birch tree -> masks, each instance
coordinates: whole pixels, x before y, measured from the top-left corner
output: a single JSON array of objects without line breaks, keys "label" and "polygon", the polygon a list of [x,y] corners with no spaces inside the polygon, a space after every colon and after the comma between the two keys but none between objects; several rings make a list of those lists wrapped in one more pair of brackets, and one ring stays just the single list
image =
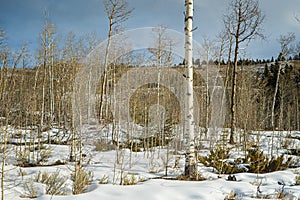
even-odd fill
[{"label": "birch tree", "polygon": [[1,163],[1,200],[4,200],[4,193],[5,189],[4,185],[5,175],[5,171],[6,151],[7,136],[8,120],[9,116],[7,116],[7,109],[5,109],[6,105],[4,102],[8,99],[3,98],[7,96],[5,94],[6,86],[5,88],[6,84],[7,77],[5,73],[4,72],[5,67],[6,69],[6,65],[8,58],[8,51],[6,45],[6,38],[4,30],[0,29],[0,61],[1,65],[0,82],[0,100],[1,100],[0,104],[2,108],[0,113],[4,112],[6,118],[5,119],[5,129],[1,135],[2,142],[1,149],[3,150]]},{"label": "birch tree", "polygon": [[[0,95],[1,105],[3,104],[3,100],[5,88],[5,81],[7,77],[6,72],[7,74],[6,69],[8,64],[9,50],[8,45],[7,47],[6,35],[4,30],[2,29],[0,29],[0,61],[1,65],[0,76]],[[2,105],[1,107],[3,107]],[[2,108],[1,109],[2,111]]]},{"label": "birch tree", "polygon": [[205,139],[207,139],[209,124],[209,109],[210,105],[209,86],[209,81],[208,83],[209,77],[209,71],[208,73],[210,61],[211,60],[215,59],[213,58],[216,50],[214,45],[215,41],[212,40],[207,37],[204,37],[202,46],[204,50],[206,63],[205,74],[206,78],[205,85],[206,89],[205,94]]},{"label": "birch tree", "polygon": [[100,119],[101,121],[103,117],[103,113],[104,101],[105,97],[107,88],[107,77],[108,65],[109,57],[108,59],[111,43],[111,41],[113,34],[118,32],[122,29],[121,28],[122,23],[126,21],[129,17],[133,10],[132,9],[128,9],[128,4],[126,0],[104,0],[105,12],[106,12],[109,23],[109,28],[108,32],[107,41],[105,52],[104,65],[105,71],[104,69],[103,77],[102,90],[101,95],[99,113],[100,111]]},{"label": "birch tree", "polygon": [[185,113],[184,126],[185,130],[184,131],[186,154],[185,166],[185,170],[184,175],[190,178],[194,178],[197,174],[195,154],[194,145],[194,129],[195,121],[194,123],[193,96],[193,48],[192,43],[193,37],[192,39],[193,24],[192,26],[193,20],[193,0],[185,0],[185,5],[186,9],[185,16],[185,67],[187,71],[186,76],[187,81],[186,90],[186,102]]},{"label": "birch tree", "polygon": [[[40,46],[38,60],[39,65],[43,67],[42,68],[44,73],[42,87],[42,103],[41,112],[40,125],[40,129],[43,129],[43,124],[47,121],[47,124],[50,128],[54,118],[54,109],[55,105],[54,100],[55,96],[54,95],[54,80],[53,73],[54,58],[56,47],[58,42],[56,36],[56,27],[53,23],[48,20],[48,14],[45,9],[43,15],[44,19],[44,23],[40,35],[39,34]],[[50,119],[46,120],[45,116],[46,112]],[[39,135],[41,130],[37,130]]]},{"label": "birch tree", "polygon": [[[18,102],[15,102],[16,98],[16,91],[17,89],[15,75],[16,69],[18,65],[22,59],[25,53],[26,49],[24,46],[21,51],[11,51],[7,44],[5,32],[0,30],[0,61],[1,65],[0,88],[0,108],[1,106],[0,117],[4,116],[5,122],[4,124],[0,124],[0,136],[1,141],[0,148],[2,152],[1,157],[1,177],[0,181],[1,193],[1,199],[4,200],[5,196],[5,174],[6,170],[5,169],[8,150],[8,146],[7,146],[9,135],[8,131],[10,123],[10,119],[12,119],[12,114]],[[8,67],[11,67],[9,71]]]},{"label": "birch tree", "polygon": [[231,104],[231,130],[229,143],[234,144],[234,137],[236,125],[236,107],[237,77],[237,73],[240,44],[244,43],[248,43],[252,40],[256,39],[257,37],[264,38],[261,27],[263,23],[265,17],[262,13],[259,7],[259,0],[232,0],[229,7],[229,13],[224,16],[224,24],[227,31],[229,33],[233,36],[235,45],[234,50],[234,62],[232,76],[232,81]]},{"label": "birch tree", "polygon": [[[155,36],[155,48],[149,48],[148,51],[154,56],[151,56],[150,61],[152,63],[156,66],[158,70],[157,79],[157,105],[160,105],[164,103],[160,101],[162,96],[163,98],[162,90],[163,92],[163,88],[161,88],[161,80],[167,78],[162,75],[161,76],[161,71],[162,67],[170,66],[172,61],[173,61],[172,53],[172,49],[174,45],[174,42],[172,38],[166,34],[166,32],[167,28],[163,26],[161,26],[153,28],[153,32]],[[153,121],[157,123],[150,123],[153,125],[158,129],[156,130],[160,133],[159,137],[162,138],[161,143],[162,147],[164,144],[164,127],[165,119],[161,119],[161,110],[160,106],[156,106],[156,113],[154,116],[154,118],[150,118],[150,120],[155,120]],[[156,120],[153,119],[156,118]]]},{"label": "birch tree", "polygon": [[[289,33],[286,35],[281,35],[278,41],[279,41],[281,47],[281,51],[279,55],[279,60],[284,60],[286,56],[290,54],[293,50],[290,46],[290,45],[295,39],[295,34],[293,33]],[[271,116],[271,125],[274,131],[275,125],[275,108],[276,98],[278,91],[279,82],[281,70],[281,64],[279,64],[279,68],[278,68],[276,81],[274,94],[272,103]]]},{"label": "birch tree", "polygon": [[[222,106],[226,100],[227,92],[228,87],[229,89],[230,81],[230,74],[231,60],[233,41],[233,36],[225,30],[221,32],[220,32],[217,37],[218,37],[220,41],[219,42],[220,44],[218,56],[218,68],[221,69],[221,63],[223,58],[223,54],[227,54],[227,61],[225,73],[224,88],[222,96]],[[227,108],[223,108],[223,105],[221,108],[221,112]]]},{"label": "birch tree", "polygon": [[[289,33],[286,35],[281,35],[279,39],[279,42],[281,47],[281,51],[279,55],[279,60],[285,60],[285,57],[290,54],[293,50],[291,46],[290,48],[290,44],[295,40],[295,34],[293,33]],[[273,144],[274,140],[275,122],[275,109],[276,99],[279,87],[280,74],[282,69],[282,65],[280,62],[278,68],[276,81],[274,94],[272,103],[271,114],[271,124],[273,131],[272,138],[271,153],[271,157],[273,154]]]}]

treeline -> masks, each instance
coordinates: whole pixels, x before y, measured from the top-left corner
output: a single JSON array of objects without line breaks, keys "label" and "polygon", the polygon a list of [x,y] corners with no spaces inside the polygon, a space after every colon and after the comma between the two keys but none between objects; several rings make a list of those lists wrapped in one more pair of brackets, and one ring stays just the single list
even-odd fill
[{"label": "treeline", "polygon": [[[40,45],[36,55],[30,55],[25,45],[18,51],[13,51],[8,48],[4,31],[1,31],[1,37],[0,102],[0,123],[19,127],[30,127],[39,131],[55,126],[67,130],[74,129],[74,123],[72,111],[72,104],[73,86],[76,75],[81,66],[80,62],[97,44],[96,37],[90,35],[79,38],[73,34],[63,37],[63,43],[59,38],[54,24],[46,23],[41,32]],[[272,124],[276,123],[276,128],[282,130],[300,130],[300,108],[299,104],[300,90],[300,68],[299,53],[296,53],[288,59],[280,55],[276,59],[256,60],[242,59],[238,61],[237,77],[236,114],[237,128],[248,130],[265,130],[272,129]],[[130,114],[136,123],[146,126],[152,123],[149,108],[153,105],[158,103],[166,108],[165,125],[167,130],[173,125],[180,123],[181,112],[179,108],[179,103],[174,94],[161,84],[150,84],[139,88],[134,94],[130,103]],[[110,107],[109,97],[113,94],[113,86],[123,74],[133,67],[129,63],[115,63],[106,74],[107,85],[104,92],[102,87],[104,78],[98,84],[97,95],[105,94],[105,103],[102,98],[98,98],[96,105],[98,120],[105,124],[113,123],[113,116]],[[204,79],[195,74],[194,79],[195,95],[198,96],[200,108],[199,122],[201,127],[206,127],[210,109],[209,99],[206,95],[206,87]],[[227,114],[224,127],[230,127],[230,118],[232,66],[231,62],[215,61],[222,75],[226,89]],[[209,65],[196,59],[195,63],[204,68]],[[172,67],[183,73],[183,66]],[[103,104],[101,116],[99,107]]]},{"label": "treeline", "polygon": [[11,125],[19,127],[30,127],[41,130],[54,125],[71,129],[72,125],[72,103],[73,85],[76,74],[80,66],[79,61],[97,45],[96,37],[92,34],[80,38],[71,33],[64,37],[62,37],[64,42],[59,39],[55,25],[49,22],[45,24],[41,32],[39,40],[40,44],[35,55],[31,55],[25,44],[21,50],[11,50],[7,44],[7,38],[3,29],[1,32],[1,44],[0,55],[1,59],[0,78],[0,119],[1,125]]},{"label": "treeline", "polygon": [[[296,61],[300,60],[300,53],[290,56],[287,58],[289,59],[281,58],[281,54],[280,53],[276,59],[275,60],[273,56],[271,59],[239,59],[238,61],[238,65],[256,65],[267,64],[276,62],[281,61]],[[218,59],[214,60],[210,60],[207,62],[206,60],[202,61],[202,63],[200,59],[196,59],[194,62],[194,64],[199,66],[207,64],[223,65],[227,65],[229,63],[223,59],[220,62]],[[183,65],[183,63],[178,64],[181,65]]]}]

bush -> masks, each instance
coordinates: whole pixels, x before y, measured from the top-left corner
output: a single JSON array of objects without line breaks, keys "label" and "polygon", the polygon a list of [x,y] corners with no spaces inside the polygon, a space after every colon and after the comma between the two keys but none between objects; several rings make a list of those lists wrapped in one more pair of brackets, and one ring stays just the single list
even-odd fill
[{"label": "bush", "polygon": [[128,175],[126,173],[126,175],[122,177],[120,181],[120,185],[136,185],[138,182],[136,179],[134,174]]},{"label": "bush", "polygon": [[21,168],[20,167],[18,173],[22,178],[23,181],[24,177],[25,176],[27,175],[27,172]]},{"label": "bush", "polygon": [[103,177],[97,182],[100,184],[107,184],[109,180],[109,177],[107,175],[103,175]]},{"label": "bush", "polygon": [[296,185],[300,185],[300,175],[297,175],[295,179],[296,179],[295,183]]},{"label": "bush", "polygon": [[51,156],[53,152],[51,148],[44,148],[46,149],[41,149],[39,153],[40,153],[39,160],[37,162],[38,165],[42,163],[43,162],[48,162],[48,160]]},{"label": "bush", "polygon": [[48,160],[51,156],[53,152],[51,148],[47,148],[43,146],[39,151],[37,150],[38,158],[39,159],[35,160],[30,159],[31,155],[31,149],[34,149],[32,148],[26,148],[23,150],[17,151],[16,154],[16,165],[22,167],[30,167],[42,165],[42,163],[48,162]]},{"label": "bush", "polygon": [[137,177],[136,178],[135,174],[125,174],[125,175],[121,177],[120,184],[121,185],[135,185],[141,182],[147,181],[146,180],[145,178]]},{"label": "bush", "polygon": [[88,185],[90,185],[93,179],[93,175],[92,171],[86,171],[79,165],[77,165],[75,171],[72,175],[71,178],[73,182],[73,184],[72,193],[76,195],[76,194],[80,194],[84,192],[85,192],[86,189]]},{"label": "bush", "polygon": [[28,182],[25,182],[24,186],[25,194],[24,194],[19,197],[24,198],[37,198],[37,192],[35,186],[34,188],[34,184],[33,180],[29,180]]},{"label": "bush", "polygon": [[16,152],[16,165],[21,167],[25,167],[30,165],[30,151],[26,149],[19,151]]},{"label": "bush", "polygon": [[144,138],[136,138],[133,140],[128,140],[124,142],[118,144],[118,142],[117,141],[113,141],[114,145],[121,147],[119,148],[124,148],[129,149],[135,152],[141,152],[143,148],[144,149],[147,149],[164,145],[168,145],[171,141],[172,143],[173,138],[171,137],[162,137],[159,135],[153,135],[155,136],[151,136]]},{"label": "bush", "polygon": [[282,155],[278,157],[277,158],[273,157],[271,159],[263,154],[263,152],[256,149],[255,149],[247,151],[249,152],[245,159],[245,163],[249,164],[249,172],[256,173],[265,173],[272,172],[276,171],[283,170],[289,167],[292,158],[290,157],[288,158],[286,162],[284,162],[284,155]]},{"label": "bush", "polygon": [[210,155],[205,157],[198,157],[199,161],[208,167],[212,167],[220,173],[225,174],[231,174],[243,172],[245,171],[245,168],[240,168],[238,164],[246,164],[247,171],[253,173],[265,173],[272,172],[285,169],[289,167],[292,158],[290,156],[285,163],[284,160],[284,154],[276,158],[274,157],[270,158],[263,154],[263,152],[256,149],[248,150],[248,153],[245,159],[237,159],[230,163],[225,160],[229,158],[229,151],[219,148],[211,151]]},{"label": "bush", "polygon": [[236,160],[234,163],[230,163],[225,160],[229,158],[229,150],[226,150],[222,148],[216,148],[215,150],[211,150],[209,155],[205,157],[198,156],[198,160],[207,167],[212,167],[222,174],[232,174],[245,171],[243,169],[239,169],[237,164],[239,161],[240,160]]},{"label": "bush", "polygon": [[167,178],[167,180],[173,180],[188,181],[202,181],[207,180],[206,178],[199,174],[193,175],[192,176],[192,177],[184,175],[185,174],[182,174],[174,178]]},{"label": "bush", "polygon": [[46,185],[46,194],[53,195],[66,195],[66,185],[65,185],[67,178],[65,177],[60,176],[60,171],[58,170],[50,175],[48,172],[44,172],[42,173],[39,171],[34,178],[35,183],[36,182],[39,182]]},{"label": "bush", "polygon": [[115,150],[115,146],[114,145],[109,143],[104,139],[98,139],[95,143],[94,141],[95,150],[98,151],[104,151]]}]

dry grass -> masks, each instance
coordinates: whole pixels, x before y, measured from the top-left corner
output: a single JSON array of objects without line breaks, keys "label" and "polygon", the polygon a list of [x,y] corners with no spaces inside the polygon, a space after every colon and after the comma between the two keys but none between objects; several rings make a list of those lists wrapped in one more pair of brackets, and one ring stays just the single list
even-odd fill
[{"label": "dry grass", "polygon": [[72,192],[74,195],[83,193],[85,192],[88,185],[90,185],[93,179],[93,175],[92,171],[87,171],[82,168],[83,167],[77,166],[75,171],[72,175],[73,185]]}]

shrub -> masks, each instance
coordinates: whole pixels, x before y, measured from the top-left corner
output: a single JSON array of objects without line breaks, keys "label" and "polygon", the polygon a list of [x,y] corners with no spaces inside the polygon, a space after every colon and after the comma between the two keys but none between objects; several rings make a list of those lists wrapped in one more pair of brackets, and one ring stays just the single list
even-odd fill
[{"label": "shrub", "polygon": [[27,172],[21,168],[20,167],[18,173],[22,178],[23,181],[24,177],[25,176],[27,175]]},{"label": "shrub", "polygon": [[104,151],[115,150],[115,146],[114,145],[109,143],[104,139],[98,139],[95,143],[94,141],[95,150],[98,151]]},{"label": "shrub", "polygon": [[300,185],[300,175],[297,175],[295,179],[296,179],[295,183],[296,185]]},{"label": "shrub", "polygon": [[25,167],[29,165],[30,165],[30,151],[26,149],[19,151],[16,152],[16,165],[21,167]]},{"label": "shrub", "polygon": [[255,149],[247,151],[249,152],[245,159],[245,162],[249,164],[249,172],[256,173],[265,173],[277,171],[286,169],[290,165],[292,157],[289,157],[286,162],[284,162],[284,155],[282,155],[278,157],[277,158],[273,157],[271,159],[263,154],[263,152],[256,149]]},{"label": "shrub", "polygon": [[24,198],[37,198],[37,192],[35,186],[34,188],[34,184],[33,180],[29,180],[29,181],[24,183],[24,186],[25,194],[24,194],[19,197]]},{"label": "shrub", "polygon": [[120,185],[135,185],[141,182],[147,181],[146,180],[146,179],[139,176],[140,177],[136,177],[136,175],[134,174],[125,174],[125,175],[121,177],[120,181]]},{"label": "shrub", "polygon": [[52,149],[48,148],[44,148],[46,149],[41,149],[40,152],[40,156],[38,162],[37,160],[37,164],[40,164],[42,162],[48,162],[48,160],[51,156],[53,152]]},{"label": "shrub", "polygon": [[92,171],[86,171],[79,165],[77,165],[75,171],[71,176],[73,183],[72,193],[76,195],[76,194],[80,194],[84,192],[85,192],[86,189],[88,185],[90,185],[93,179],[93,175]]},{"label": "shrub", "polygon": [[134,174],[128,175],[126,173],[126,175],[122,177],[120,181],[120,185],[136,185],[138,181],[136,179]]},{"label": "shrub", "polygon": [[98,183],[101,184],[107,184],[109,179],[110,178],[106,175],[102,175],[104,176],[100,179]]},{"label": "shrub", "polygon": [[274,157],[270,158],[263,154],[263,152],[255,149],[248,150],[248,153],[245,159],[237,159],[230,163],[225,160],[229,158],[229,151],[219,148],[216,149],[211,151],[210,155],[205,157],[198,157],[199,161],[208,167],[212,167],[220,173],[225,174],[231,174],[243,172],[245,171],[245,168],[239,168],[239,163],[243,164],[247,164],[248,172],[255,173],[266,173],[286,169],[290,165],[292,157],[288,158],[286,162],[284,162],[284,154],[276,158]]},{"label": "shrub", "polygon": [[201,181],[208,180],[200,174],[196,174],[192,175],[192,177],[184,175],[185,174],[182,174],[174,178],[167,178],[167,180],[173,180],[188,181]]},{"label": "shrub", "polygon": [[42,173],[39,171],[34,178],[34,181],[42,183],[46,185],[46,194],[53,195],[66,195],[66,185],[65,185],[67,178],[65,177],[60,176],[60,171],[58,170],[50,175],[48,172],[44,172]]},{"label": "shrub", "polygon": [[124,148],[129,149],[135,152],[141,152],[143,148],[144,149],[147,149],[164,145],[168,145],[173,139],[172,137],[163,137],[161,135],[157,134],[155,135],[144,138],[136,138],[132,140],[128,140],[124,142],[120,143],[116,142],[118,141],[113,141],[113,144],[117,146],[117,144],[120,148]]},{"label": "shrub", "polygon": [[51,156],[53,152],[51,148],[47,148],[43,146],[44,147],[39,150],[40,151],[36,150],[38,152],[35,152],[39,155],[37,160],[34,160],[30,159],[31,151],[32,148],[26,148],[23,150],[17,151],[16,154],[16,165],[22,167],[30,167],[40,165],[43,163],[47,162],[48,160]]},{"label": "shrub", "polygon": [[236,160],[234,163],[230,163],[225,160],[229,158],[229,150],[225,150],[224,148],[216,148],[215,150],[211,150],[210,153],[210,155],[203,157],[200,156],[198,157],[199,161],[207,167],[212,167],[222,174],[231,174],[241,172],[243,171],[243,169],[239,169],[237,163],[240,160]]},{"label": "shrub", "polygon": [[263,154],[264,153],[258,150],[254,149],[252,150],[248,150],[248,153],[245,159],[245,161],[248,165],[249,163],[249,172],[257,173],[261,173],[265,171],[267,167],[268,162],[268,158]]}]

